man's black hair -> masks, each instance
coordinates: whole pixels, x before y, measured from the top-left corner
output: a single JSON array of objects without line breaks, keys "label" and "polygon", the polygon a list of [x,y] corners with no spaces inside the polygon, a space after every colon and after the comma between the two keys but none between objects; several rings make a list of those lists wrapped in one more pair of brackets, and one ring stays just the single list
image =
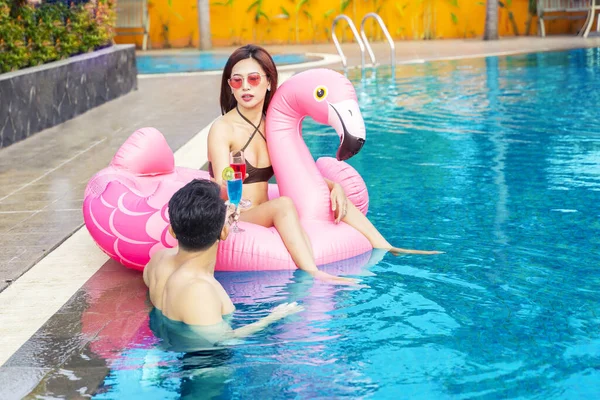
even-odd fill
[{"label": "man's black hair", "polygon": [[193,180],[180,189],[174,194],[169,202],[169,217],[172,228],[180,247],[186,250],[195,251],[205,250],[214,244],[219,238],[224,225],[226,214],[226,206],[220,196],[220,188],[216,183],[206,180]]}]

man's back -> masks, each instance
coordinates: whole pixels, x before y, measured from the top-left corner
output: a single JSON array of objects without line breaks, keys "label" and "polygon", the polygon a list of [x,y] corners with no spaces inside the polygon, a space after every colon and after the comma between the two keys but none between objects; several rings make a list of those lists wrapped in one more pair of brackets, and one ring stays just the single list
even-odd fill
[{"label": "man's back", "polygon": [[145,283],[148,287],[150,300],[154,306],[160,309],[165,285],[172,274],[179,266],[176,259],[177,257],[177,250],[172,248],[173,249],[166,249],[156,252],[144,269],[143,278]]},{"label": "man's back", "polygon": [[231,300],[221,285],[211,273],[197,272],[203,268],[198,265],[202,260],[194,259],[188,261],[176,269],[171,275],[167,281],[163,291],[162,302],[159,308],[166,317],[174,321],[180,321],[194,325],[212,325],[222,321],[222,316],[232,313],[235,308]]}]

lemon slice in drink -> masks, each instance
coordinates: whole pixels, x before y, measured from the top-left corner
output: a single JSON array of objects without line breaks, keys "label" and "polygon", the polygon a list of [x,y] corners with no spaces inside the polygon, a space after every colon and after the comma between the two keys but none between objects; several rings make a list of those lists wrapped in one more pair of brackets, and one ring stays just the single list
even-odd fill
[{"label": "lemon slice in drink", "polygon": [[234,179],[234,169],[231,167],[227,167],[223,169],[222,174],[222,179],[226,181]]}]

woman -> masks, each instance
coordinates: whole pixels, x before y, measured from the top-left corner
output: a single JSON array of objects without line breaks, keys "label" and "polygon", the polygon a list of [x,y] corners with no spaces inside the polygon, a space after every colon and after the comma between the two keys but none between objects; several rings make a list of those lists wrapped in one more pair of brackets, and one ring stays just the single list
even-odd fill
[{"label": "woman", "polygon": [[[268,227],[275,227],[279,233],[295,264],[301,269],[310,273],[316,278],[344,283],[356,282],[350,278],[336,277],[318,270],[313,255],[310,240],[301,226],[296,209],[291,199],[284,197],[268,200],[268,181],[273,175],[265,137],[265,116],[270,102],[277,88],[278,78],[276,67],[269,53],[261,47],[253,45],[247,45],[238,49],[230,56],[223,71],[220,98],[222,117],[213,123],[208,136],[208,150],[209,172],[215,181],[221,185],[224,198],[226,198],[226,191],[220,172],[229,165],[229,155],[231,151],[243,150],[246,159],[247,175],[243,187],[243,197],[251,201],[251,208],[241,211],[240,220]],[[440,253],[402,249],[391,246],[363,214],[350,202],[339,184],[326,180],[331,192],[331,202],[337,223],[341,220],[355,228],[368,238],[373,247],[388,250],[394,254],[403,253],[434,254]]]}]

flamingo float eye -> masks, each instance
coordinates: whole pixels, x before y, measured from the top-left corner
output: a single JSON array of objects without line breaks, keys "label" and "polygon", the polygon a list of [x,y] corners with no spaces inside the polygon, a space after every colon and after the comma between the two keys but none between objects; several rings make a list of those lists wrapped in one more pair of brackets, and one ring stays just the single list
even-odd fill
[{"label": "flamingo float eye", "polygon": [[324,100],[327,96],[328,91],[326,87],[324,86],[319,86],[315,89],[314,94],[315,100],[319,101],[320,102]]}]

